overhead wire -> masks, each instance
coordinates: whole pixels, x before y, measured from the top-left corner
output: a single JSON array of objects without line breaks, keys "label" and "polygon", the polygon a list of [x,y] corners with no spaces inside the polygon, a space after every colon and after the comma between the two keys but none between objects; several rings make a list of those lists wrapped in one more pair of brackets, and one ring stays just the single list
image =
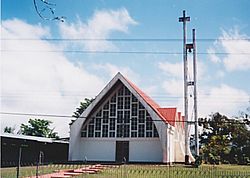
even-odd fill
[{"label": "overhead wire", "polygon": [[[3,38],[0,40],[5,41],[14,41],[18,40],[27,41],[40,41],[38,40],[47,41],[102,41],[125,42],[174,42],[178,41],[182,42],[183,40],[184,39],[176,38]],[[198,41],[205,41],[203,42],[210,41],[217,41],[215,40],[224,41],[240,41],[244,40],[246,41],[250,41],[250,38],[239,38],[235,39],[231,38],[227,39],[219,38],[221,39],[209,38],[199,38],[195,40]],[[187,39],[187,41],[191,41],[193,39]]]},{"label": "overhead wire", "polygon": [[[0,112],[0,115],[4,115],[21,116],[29,116],[44,117],[61,118],[72,118],[76,119],[81,118],[85,118],[85,119],[89,117],[85,117],[83,116],[77,117],[77,118],[72,115],[71,116],[67,115],[63,115],[49,114],[43,114],[37,113],[39,114],[32,113],[16,112]],[[229,121],[216,121],[216,123],[223,123],[240,124],[245,124],[247,123],[240,121],[242,122],[238,122],[227,120]],[[191,124],[195,122],[195,121],[178,120],[167,120],[167,122],[182,122],[180,123],[186,122]],[[164,120],[158,119],[152,119],[152,121],[161,121],[161,122]],[[197,121],[200,123],[205,123],[208,121]],[[115,118],[113,119],[117,120],[117,118]],[[131,119],[133,118],[129,119],[129,120],[133,120]],[[103,119],[102,117],[101,119]]]},{"label": "overhead wire", "polygon": [[[38,91],[34,92],[30,91],[25,91],[27,92],[12,92],[8,93],[2,92],[2,96],[1,94],[0,97],[4,100],[18,100],[23,98],[24,96],[28,99],[30,99],[26,97],[32,97],[35,99],[43,99],[58,98],[56,97],[67,99],[74,99],[77,97],[89,98],[93,97],[94,99],[96,93],[92,92],[68,92],[64,91],[56,92]],[[244,103],[246,98],[242,96],[241,97],[232,95],[233,94],[225,94],[227,93],[214,95],[206,94],[200,94],[198,93],[199,100],[200,99],[205,99],[207,98],[212,99],[216,99],[225,101],[230,102],[242,102]],[[150,95],[151,98],[156,100],[159,101],[168,101],[177,100],[184,97],[183,96],[179,95],[177,95],[173,96],[169,94],[165,94],[161,93],[163,94],[154,94]],[[41,96],[41,94],[47,94],[41,98],[35,98],[35,96]],[[193,91],[190,91],[190,97],[193,97]],[[250,93],[247,93],[249,97],[249,101],[250,99]]]},{"label": "overhead wire", "polygon": [[[0,50],[0,51],[5,53],[8,52],[19,52],[44,53],[44,52],[51,53],[75,53],[82,54],[86,53],[93,54],[144,54],[161,55],[181,55],[184,53],[180,52],[161,51],[102,51],[94,50],[96,51],[86,50],[23,50],[5,49]],[[239,52],[235,53],[229,52],[216,52],[212,53],[208,52],[199,52],[195,54],[202,55],[209,55],[213,54],[220,55],[250,55],[250,52]]]},{"label": "overhead wire", "polygon": [[[123,42],[176,42],[180,41],[180,42],[184,39],[174,38],[105,38],[52,38],[2,38],[1,41],[51,41],[76,42],[94,41],[92,42],[102,41]],[[1,49],[1,52],[42,52],[57,53],[61,52],[66,53],[92,53],[101,54],[99,53],[106,54],[149,54],[168,55],[181,55],[184,53],[176,51],[175,52],[171,51],[119,51],[97,50],[27,50],[5,49]],[[240,38],[236,39],[232,38],[225,39],[221,38],[220,39],[208,38],[203,38],[205,39],[200,38],[195,40],[203,42],[210,41],[214,41],[218,40],[223,41],[240,41],[244,40],[246,41],[250,41],[250,38]],[[203,55],[209,54],[224,55],[250,55],[250,53],[248,52],[239,52],[235,53],[223,52],[199,52],[196,54]]]},{"label": "overhead wire", "polygon": [[[1,50],[1,52],[54,52],[75,53],[93,53],[114,54],[154,54],[173,55],[182,55],[183,53],[182,52],[178,52],[158,51],[100,51],[80,50],[38,50],[34,51],[30,50]],[[120,39],[116,38],[104,39],[88,39],[84,38],[80,39],[72,39],[68,38],[68,39],[57,38],[53,38],[33,39],[10,39],[4,38],[0,40],[2,41],[19,40],[31,41],[35,40],[54,41],[110,41],[131,42],[165,42],[178,41],[182,41],[182,39],[178,39],[156,38],[140,38]],[[201,52],[196,54],[202,54],[206,55],[206,54],[227,55],[250,55],[250,53],[243,53],[245,52],[235,53],[217,52],[211,53],[205,52]],[[197,41],[216,41],[214,40],[234,41],[245,40],[250,41],[250,39],[248,38],[236,39],[212,39],[207,38],[209,39],[197,39]],[[41,114],[38,116],[58,117],[62,117],[57,115],[42,115]],[[30,116],[37,116],[37,114],[30,114]],[[182,98],[180,97],[171,97],[172,99],[175,98]],[[70,116],[62,116],[63,117],[72,117]],[[239,102],[237,101],[231,101],[234,102]],[[0,96],[1,97],[6,97],[4,96]],[[169,99],[170,97],[166,98]],[[203,96],[206,97],[206,95]],[[152,97],[155,98],[157,97]]]}]

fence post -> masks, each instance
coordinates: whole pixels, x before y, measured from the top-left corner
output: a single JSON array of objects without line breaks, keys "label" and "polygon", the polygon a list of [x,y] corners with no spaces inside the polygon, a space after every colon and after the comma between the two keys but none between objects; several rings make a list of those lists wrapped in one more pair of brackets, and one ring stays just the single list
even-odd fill
[{"label": "fence post", "polygon": [[126,165],[126,161],[127,161],[125,157],[124,156],[123,160],[124,172],[123,170],[124,174],[123,176],[122,174],[123,178],[127,178]]},{"label": "fence post", "polygon": [[41,150],[39,153],[37,164],[36,171],[36,178],[38,178],[39,174],[39,165],[42,164],[42,159],[44,159],[44,154]]},{"label": "fence post", "polygon": [[85,155],[84,160],[84,168],[85,170],[84,177],[87,178],[87,174],[86,170],[87,164],[87,157]]},{"label": "fence post", "polygon": [[19,172],[21,161],[22,148],[20,145],[19,150],[18,160],[17,173],[17,178],[19,178]]},{"label": "fence post", "polygon": [[168,165],[168,178],[170,178],[170,165]]}]

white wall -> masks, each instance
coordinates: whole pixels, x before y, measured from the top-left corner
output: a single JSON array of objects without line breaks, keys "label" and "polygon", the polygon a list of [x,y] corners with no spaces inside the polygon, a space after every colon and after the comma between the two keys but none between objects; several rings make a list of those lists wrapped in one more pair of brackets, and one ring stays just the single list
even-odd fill
[{"label": "white wall", "polygon": [[159,139],[148,139],[146,140],[130,140],[129,147],[129,161],[136,162],[162,162],[162,148],[161,143]]},{"label": "white wall", "polygon": [[[78,141],[80,141],[79,145],[80,145],[79,150],[75,149],[74,153],[71,160],[84,160],[86,155],[87,160],[90,161],[115,161],[116,147],[116,140],[114,139],[104,139],[106,140],[100,139],[94,139],[82,138]],[[143,139],[129,139],[129,161],[132,162],[162,162],[162,147],[159,138],[147,138],[147,140]]]},{"label": "white wall", "polygon": [[81,138],[80,141],[80,150],[78,151],[78,155],[73,155],[76,157],[72,159],[75,160],[84,160],[85,158],[86,157],[88,161],[115,161],[115,140],[111,140],[95,139],[86,139]]},{"label": "white wall", "polygon": [[168,148],[169,162],[175,162],[175,153],[176,151],[174,139],[174,135],[172,132],[172,135],[169,131],[169,141]]}]

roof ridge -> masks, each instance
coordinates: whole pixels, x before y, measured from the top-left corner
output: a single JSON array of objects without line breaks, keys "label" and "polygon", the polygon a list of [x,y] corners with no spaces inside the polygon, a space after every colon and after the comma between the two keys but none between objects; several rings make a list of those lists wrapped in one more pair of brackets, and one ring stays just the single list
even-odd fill
[{"label": "roof ridge", "polygon": [[[158,115],[164,122],[168,123],[173,126],[175,126],[175,117],[177,113],[177,107],[162,107],[155,102],[152,98],[142,91],[142,90],[129,80],[120,73],[119,73],[128,83],[142,98]],[[169,111],[170,109],[174,111],[170,113],[163,112],[163,110],[167,110]]]},{"label": "roof ridge", "polygon": [[[175,126],[175,121],[173,118],[177,111],[177,107],[175,107],[163,108],[159,105],[149,96],[145,93],[138,87],[133,83],[125,77],[122,75],[121,75],[128,83],[142,98],[155,112],[163,121],[174,126]],[[161,110],[164,109],[172,109],[174,110],[174,114],[171,113],[171,115],[173,115],[169,121],[169,119],[166,115],[166,113],[162,113]],[[172,121],[173,119],[174,121]]]},{"label": "roof ridge", "polygon": [[[160,107],[151,97],[144,92],[132,82],[128,79],[122,75],[127,82],[129,83],[132,88],[134,88],[141,97],[154,109],[156,109]],[[150,100],[149,102],[151,103],[148,103],[147,101]]]},{"label": "roof ridge", "polygon": [[166,114],[162,113],[161,110],[166,109],[174,109],[174,113],[176,113],[177,109],[177,107],[170,107],[166,108],[162,107],[158,104],[148,95],[144,92],[132,82],[124,76],[119,72],[113,78],[101,91],[96,97],[96,98],[93,103],[91,103],[90,107],[87,108],[82,115],[85,114],[84,116],[87,117],[95,106],[107,92],[106,90],[110,90],[112,86],[114,86],[117,81],[120,80],[125,86],[128,85],[138,94],[141,98],[162,120],[162,121],[167,123],[168,124],[174,125],[175,124],[171,124],[166,116]]},{"label": "roof ridge", "polygon": [[156,109],[176,109],[177,111],[177,107],[160,107],[158,108]]}]

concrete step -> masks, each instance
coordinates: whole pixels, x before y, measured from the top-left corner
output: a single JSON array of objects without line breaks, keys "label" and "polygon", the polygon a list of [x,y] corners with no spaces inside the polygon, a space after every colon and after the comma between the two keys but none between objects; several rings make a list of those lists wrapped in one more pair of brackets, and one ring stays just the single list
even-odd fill
[{"label": "concrete step", "polygon": [[97,171],[89,170],[74,170],[74,172],[78,173],[82,173],[95,174],[97,173]]},{"label": "concrete step", "polygon": [[70,178],[72,176],[66,175],[51,175],[51,178]]},{"label": "concrete step", "polygon": [[[96,174],[108,166],[104,166],[99,164],[98,165],[94,165],[81,168],[77,169],[71,169],[59,170],[55,170],[54,173],[44,175],[40,175],[39,178],[69,178],[74,176],[78,176],[82,174]],[[28,178],[35,178],[35,176],[31,177]]]},{"label": "concrete step", "polygon": [[65,172],[62,174],[69,176],[76,176],[81,175],[81,173],[73,172]]}]

